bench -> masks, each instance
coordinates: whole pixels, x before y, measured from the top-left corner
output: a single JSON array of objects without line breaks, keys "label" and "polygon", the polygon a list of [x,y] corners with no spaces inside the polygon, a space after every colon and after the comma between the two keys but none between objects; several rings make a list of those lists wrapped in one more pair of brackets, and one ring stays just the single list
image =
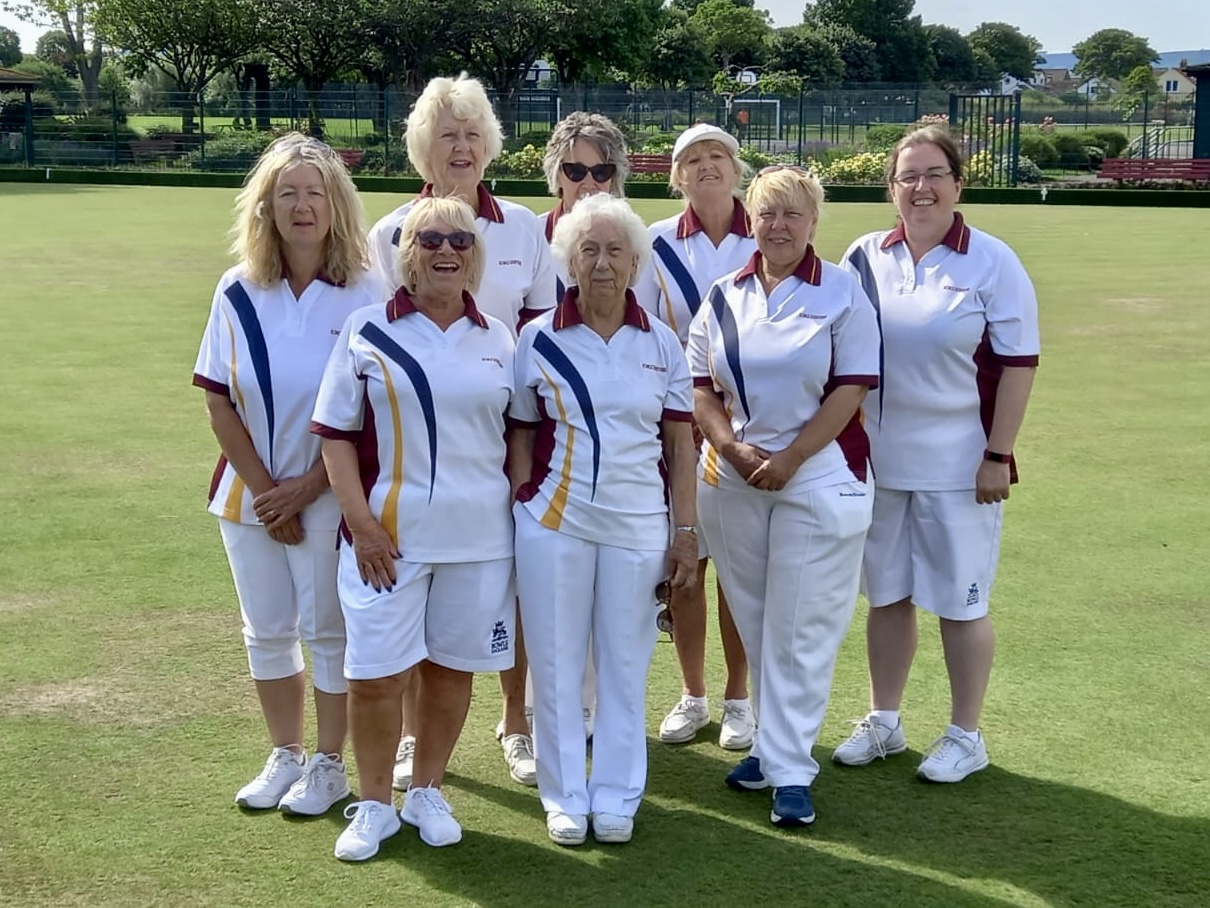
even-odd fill
[{"label": "bench", "polygon": [[1210,180],[1210,159],[1178,159],[1158,158],[1144,159],[1124,158],[1104,159],[1099,176],[1106,179],[1114,179],[1120,182],[1147,180],[1174,180],[1198,182]]},{"label": "bench", "polygon": [[168,138],[134,140],[130,141],[130,149],[133,162],[137,164],[175,155],[176,151],[176,140]]},{"label": "bench", "polygon": [[351,172],[362,163],[366,153],[365,149],[351,148],[339,148],[334,150],[344,163],[347,169]]},{"label": "bench", "polygon": [[641,174],[649,174],[670,173],[672,160],[670,154],[633,154],[629,156],[632,173]]}]

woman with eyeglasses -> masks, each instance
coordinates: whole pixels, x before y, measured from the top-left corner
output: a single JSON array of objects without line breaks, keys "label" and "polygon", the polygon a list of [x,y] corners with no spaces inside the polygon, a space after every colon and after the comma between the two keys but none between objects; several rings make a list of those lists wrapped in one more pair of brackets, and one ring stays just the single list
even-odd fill
[{"label": "woman with eyeglasses", "polygon": [[956,209],[963,187],[962,164],[957,144],[944,129],[934,126],[913,131],[897,144],[887,160],[888,188],[899,217],[895,228],[862,236],[847,251],[843,264],[858,277],[879,312],[883,348],[882,385],[864,403],[877,479],[873,522],[865,552],[864,583],[870,606],[866,627],[872,709],[833,756],[838,763],[861,766],[907,748],[899,710],[917,645],[917,607],[937,615],[951,690],[951,722],[928,750],[917,771],[921,779],[956,783],[990,763],[978,723],[993,661],[994,635],[988,605],[998,561],[1003,504],[1017,475],[1013,451],[1026,409],[1040,353],[1036,295],[1031,282],[1016,254],[1004,242],[967,225]]},{"label": "woman with eyeglasses", "polygon": [[[421,840],[434,848],[459,842],[462,831],[441,791],[444,774],[469,708],[474,672],[504,670],[512,666],[515,611],[509,483],[505,474],[505,415],[512,397],[514,340],[507,325],[480,311],[472,294],[482,285],[486,254],[472,208],[458,199],[429,197],[416,203],[403,223],[398,264],[399,288],[387,304],[360,309],[349,318],[328,364],[315,409],[313,431],[323,437],[323,457],[344,517],[339,556],[338,587],[347,630],[345,673],[349,681],[349,722],[360,783],[359,801],[346,809],[350,824],[336,841],[335,856],[348,861],[368,860],[403,821],[418,828]],[[399,815],[392,804],[392,766],[399,735],[404,681],[410,668],[417,666],[421,689],[412,780]]]},{"label": "woman with eyeglasses", "polygon": [[875,313],[858,282],[841,268],[821,261],[812,246],[824,196],[819,180],[801,167],[777,166],[761,171],[747,189],[747,208],[752,218],[757,250],[743,267],[713,284],[691,325],[687,352],[695,386],[695,416],[706,441],[699,466],[698,516],[748,657],[759,712],[753,750],[728,773],[726,784],[742,792],[773,788],[772,823],[787,827],[807,825],[816,819],[810,789],[820,768],[811,753],[825,716],[836,657],[855,607],[863,546],[872,511],[872,491],[867,484],[868,444],[857,413],[868,389],[878,386],[879,345]]},{"label": "woman with eyeglasses", "polygon": [[[320,458],[320,442],[307,431],[325,365],[346,317],[379,298],[381,289],[368,271],[361,204],[355,186],[337,155],[323,143],[294,133],[277,140],[257,161],[237,198],[233,250],[240,260],[218,282],[192,381],[205,391],[210,424],[222,452],[210,488],[209,509],[218,519],[239,602],[249,666],[273,748],[260,774],[237,792],[236,803],[247,809],[274,809],[301,815],[321,815],[350,792],[342,756],[346,730],[345,632],[336,590],[336,534],[341,514]],[[306,681],[300,639],[310,650],[317,735],[315,752],[308,758],[304,748]]]},{"label": "woman with eyeglasses", "polygon": [[[674,589],[692,585],[697,568],[690,381],[684,356],[675,334],[640,308],[630,289],[650,249],[645,225],[625,201],[600,193],[582,200],[558,221],[552,247],[573,285],[555,310],[524,327],[518,342],[509,467],[517,502],[514,507],[518,592],[533,677],[538,786],[552,842],[570,847],[584,843],[590,824],[598,842],[629,842],[646,784],[646,678],[657,635],[656,586],[666,578]],[[581,711],[581,687],[590,648],[599,678],[592,769],[588,775]]]},{"label": "woman with eyeglasses", "polygon": [[[409,159],[426,182],[419,197],[455,197],[472,206],[483,245],[485,270],[478,301],[482,311],[503,321],[514,334],[527,321],[556,305],[556,274],[540,220],[526,207],[493,197],[483,182],[484,171],[503,148],[503,132],[482,83],[463,74],[455,79],[440,77],[430,80],[408,116],[406,136]],[[503,702],[499,735],[511,778],[519,784],[534,785],[536,780],[532,740],[526,719],[524,699],[526,670],[523,647],[519,647],[514,668],[499,675]],[[379,220],[369,233],[370,260],[392,290],[399,286],[394,270],[404,219],[416,203],[413,199]],[[418,689],[410,684],[405,698],[404,723],[394,771],[394,786],[405,791],[411,779],[416,740],[411,717],[415,712]]]},{"label": "woman with eyeglasses", "polygon": [[[690,322],[699,309],[707,291],[717,279],[742,267],[756,248],[748,215],[741,200],[744,182],[751,169],[737,157],[737,139],[717,126],[703,123],[689,128],[677,138],[673,151],[670,187],[685,198],[684,213],[653,223],[649,229],[654,255],[634,291],[641,304],[675,330],[683,346],[687,341]],[[673,639],[683,677],[682,697],[660,723],[659,738],[667,744],[689,743],[711,721],[705,676],[707,609],[705,585],[707,551],[703,539],[699,545],[698,585],[674,597],[671,611],[674,621]],[[722,587],[717,587],[718,619],[727,676],[718,742],[726,750],[743,750],[751,745],[756,722],[747,689],[748,665]]]}]

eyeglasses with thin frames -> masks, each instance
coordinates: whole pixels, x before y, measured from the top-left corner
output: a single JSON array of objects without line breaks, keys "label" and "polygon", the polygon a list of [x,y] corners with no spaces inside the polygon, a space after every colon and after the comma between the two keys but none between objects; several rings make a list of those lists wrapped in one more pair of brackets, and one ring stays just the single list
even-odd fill
[{"label": "eyeglasses with thin frames", "polygon": [[915,188],[922,180],[929,186],[938,186],[948,177],[953,176],[954,170],[931,170],[923,173],[907,172],[891,177],[893,183],[906,188]]}]

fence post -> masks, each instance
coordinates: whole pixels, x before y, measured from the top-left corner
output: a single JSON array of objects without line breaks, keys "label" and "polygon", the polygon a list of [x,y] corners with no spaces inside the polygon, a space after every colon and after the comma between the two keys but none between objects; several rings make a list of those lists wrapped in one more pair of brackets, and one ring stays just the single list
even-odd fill
[{"label": "fence post", "polygon": [[32,89],[26,88],[24,94],[24,116],[25,121],[24,136],[24,145],[26,166],[32,168],[35,162],[34,130],[33,119]]},{"label": "fence post", "polygon": [[111,132],[113,164],[116,168],[119,164],[118,131],[118,114],[116,98],[116,88],[111,91]]},{"label": "fence post", "polygon": [[1143,98],[1142,137],[1142,156],[1144,160],[1150,158],[1149,139],[1149,92],[1145,91]]},{"label": "fence post", "polygon": [[688,125],[692,126],[694,122],[694,94],[693,89],[689,89],[688,94],[688,117],[689,121]]},{"label": "fence post", "polygon": [[1010,154],[1010,186],[1015,188],[1018,184],[1019,176],[1019,156],[1020,142],[1021,108],[1022,104],[1021,93],[1016,93],[1014,107],[1014,123],[1012,131]]},{"label": "fence post", "polygon": [[798,103],[797,140],[797,163],[801,166],[803,162],[804,118],[805,84],[800,82],[800,89]]},{"label": "fence post", "polygon": [[390,151],[390,134],[391,128],[390,119],[389,96],[389,87],[383,87],[382,91],[383,95],[382,99],[383,121],[383,145],[384,159],[383,172],[384,176],[390,176],[390,163],[389,159]]},{"label": "fence post", "polygon": [[200,158],[203,165],[205,164],[206,154],[205,108],[204,103],[204,91],[199,91],[197,97],[198,101],[199,113],[200,147]]}]

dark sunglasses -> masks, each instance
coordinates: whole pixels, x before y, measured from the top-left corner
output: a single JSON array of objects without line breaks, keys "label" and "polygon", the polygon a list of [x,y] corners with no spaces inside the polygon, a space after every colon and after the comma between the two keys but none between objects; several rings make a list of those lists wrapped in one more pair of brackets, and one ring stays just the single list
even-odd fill
[{"label": "dark sunglasses", "polygon": [[613,179],[617,171],[617,164],[606,163],[590,166],[575,162],[566,162],[561,164],[561,170],[565,177],[574,182],[578,183],[583,181],[590,173],[594,181],[598,183],[607,183]]},{"label": "dark sunglasses", "polygon": [[434,251],[441,249],[444,242],[448,240],[451,247],[456,251],[466,251],[475,245],[475,234],[468,231],[456,231],[448,234],[433,230],[423,230],[416,235],[416,241],[423,249]]},{"label": "dark sunglasses", "polygon": [[655,595],[658,605],[663,607],[657,615],[656,621],[658,630],[668,634],[671,639],[674,632],[674,618],[670,607],[671,595],[671,588],[668,580],[663,580],[655,587]]}]

